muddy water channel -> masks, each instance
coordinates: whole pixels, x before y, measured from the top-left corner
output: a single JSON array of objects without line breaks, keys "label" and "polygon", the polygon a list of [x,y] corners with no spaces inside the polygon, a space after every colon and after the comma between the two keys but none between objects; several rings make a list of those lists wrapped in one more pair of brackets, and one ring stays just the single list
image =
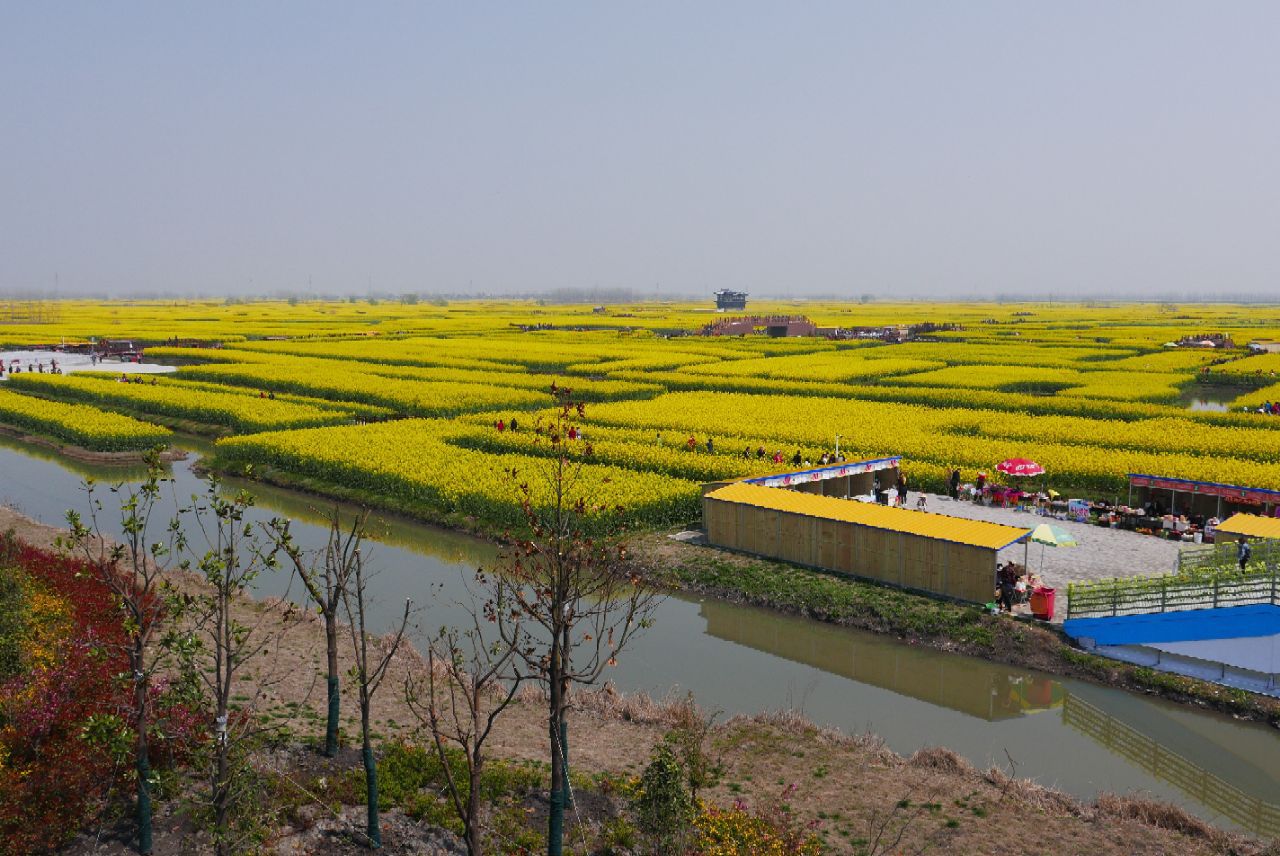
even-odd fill
[{"label": "muddy water channel", "polygon": [[1179,404],[1186,409],[1194,411],[1209,411],[1226,412],[1232,409],[1231,405],[1234,400],[1247,392],[1245,388],[1228,385],[1195,383],[1185,388],[1179,399]]},{"label": "muddy water channel", "polygon": [[[670,597],[658,608],[656,625],[626,652],[611,678],[624,691],[642,690],[659,696],[692,690],[702,706],[729,714],[795,707],[814,721],[854,733],[871,730],[904,755],[926,745],[946,745],[980,766],[1015,766],[1016,773],[1086,798],[1102,791],[1138,791],[1176,802],[1217,823],[1269,836],[1280,835],[1280,735],[1274,729],[1094,685],[909,646],[887,638],[719,602]],[[368,554],[378,573],[375,587],[385,621],[398,612],[407,596],[423,606],[419,624],[427,630],[462,620],[456,604],[474,567],[492,562],[496,550],[487,542],[384,515],[376,520],[376,546]],[[140,477],[139,469],[86,465],[0,437],[0,500],[47,524],[62,524],[68,507],[85,508],[80,482],[89,475],[105,484]],[[324,542],[323,500],[266,486],[228,482],[227,488],[249,487],[256,495],[259,516],[290,515],[301,544],[315,548]],[[174,495],[165,514],[205,486],[190,470],[202,447],[191,440],[192,459],[173,464]],[[287,578],[265,580],[260,594],[286,594]]]}]

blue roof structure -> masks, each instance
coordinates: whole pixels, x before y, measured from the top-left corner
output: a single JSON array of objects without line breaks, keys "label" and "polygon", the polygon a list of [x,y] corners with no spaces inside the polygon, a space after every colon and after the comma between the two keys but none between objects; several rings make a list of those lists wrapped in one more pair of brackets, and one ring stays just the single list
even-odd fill
[{"label": "blue roof structure", "polygon": [[1088,637],[1100,646],[1131,645],[1269,636],[1280,633],[1280,606],[1269,604],[1250,605],[1200,610],[1071,619],[1064,622],[1063,631],[1074,638]]}]

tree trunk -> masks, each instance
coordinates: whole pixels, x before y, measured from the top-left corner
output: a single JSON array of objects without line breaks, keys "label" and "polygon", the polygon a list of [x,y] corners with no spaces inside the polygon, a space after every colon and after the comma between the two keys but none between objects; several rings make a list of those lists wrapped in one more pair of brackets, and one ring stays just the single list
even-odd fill
[{"label": "tree trunk", "polygon": [[324,755],[331,758],[337,756],[340,708],[340,684],[338,660],[338,637],[337,618],[331,609],[324,614],[327,651],[328,673],[327,677],[328,703],[328,711],[325,741]]},{"label": "tree trunk", "polygon": [[[219,856],[229,856],[229,809],[228,754],[227,736],[224,732],[219,734],[216,761],[214,796],[216,852]],[[225,724],[225,712],[221,716]]]},{"label": "tree trunk", "polygon": [[554,635],[549,672],[550,705],[549,732],[551,747],[551,777],[549,797],[548,842],[547,847],[548,856],[562,856],[565,773],[559,739],[560,723],[564,701],[563,695],[561,654],[558,628]]},{"label": "tree trunk", "polygon": [[233,643],[231,637],[230,598],[224,580],[220,580],[222,587],[218,593],[217,642],[219,650],[215,652],[217,675],[216,763],[213,796],[216,856],[230,856],[229,832],[230,800],[229,763],[230,740],[229,731],[229,705],[231,693]]},{"label": "tree trunk", "polygon": [[369,701],[367,697],[361,697],[363,761],[366,774],[367,795],[367,834],[372,848],[379,849],[382,845],[379,820],[378,791],[376,761],[372,748],[369,732]]},{"label": "tree trunk", "polygon": [[567,810],[573,810],[573,797],[570,779],[568,735],[567,711],[562,710],[559,726],[560,749],[562,758],[563,769],[562,776],[564,781],[563,796],[564,805]]},{"label": "tree trunk", "polygon": [[473,757],[469,779],[469,789],[467,809],[468,814],[465,833],[465,843],[469,856],[482,856],[481,827],[480,821],[481,799],[481,779],[482,759],[477,752]]},{"label": "tree trunk", "polygon": [[568,811],[573,809],[573,799],[570,781],[567,712],[569,688],[570,652],[570,627],[566,624],[563,630],[563,638],[561,646],[562,678],[561,701],[558,716],[561,760],[562,761],[563,797],[564,806]]},{"label": "tree trunk", "polygon": [[136,800],[136,819],[138,831],[138,851],[145,856],[151,853],[153,848],[152,810],[149,786],[149,754],[147,705],[149,688],[143,668],[144,648],[141,638],[135,638],[132,656],[135,680],[136,773],[137,777]]}]

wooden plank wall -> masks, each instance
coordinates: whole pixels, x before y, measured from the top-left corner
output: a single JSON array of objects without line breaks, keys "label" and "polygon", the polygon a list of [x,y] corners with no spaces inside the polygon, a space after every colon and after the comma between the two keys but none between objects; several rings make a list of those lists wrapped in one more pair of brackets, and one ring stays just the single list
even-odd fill
[{"label": "wooden plank wall", "polygon": [[778,511],[704,498],[704,522],[710,544],[802,565],[830,570],[982,604],[991,600],[994,587],[995,551],[834,520]]}]

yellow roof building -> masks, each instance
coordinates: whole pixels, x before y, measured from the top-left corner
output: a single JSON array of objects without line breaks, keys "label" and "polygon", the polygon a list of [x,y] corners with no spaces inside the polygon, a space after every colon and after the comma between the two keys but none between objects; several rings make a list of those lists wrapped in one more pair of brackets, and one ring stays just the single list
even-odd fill
[{"label": "yellow roof building", "polygon": [[850,523],[877,529],[896,532],[992,550],[999,550],[1021,540],[1031,533],[1030,529],[887,506],[758,485],[737,482],[708,493],[705,498],[748,505],[761,508]]},{"label": "yellow roof building", "polygon": [[1280,518],[1264,517],[1257,515],[1240,513],[1232,516],[1216,528],[1214,532],[1273,539],[1280,539]]}]

